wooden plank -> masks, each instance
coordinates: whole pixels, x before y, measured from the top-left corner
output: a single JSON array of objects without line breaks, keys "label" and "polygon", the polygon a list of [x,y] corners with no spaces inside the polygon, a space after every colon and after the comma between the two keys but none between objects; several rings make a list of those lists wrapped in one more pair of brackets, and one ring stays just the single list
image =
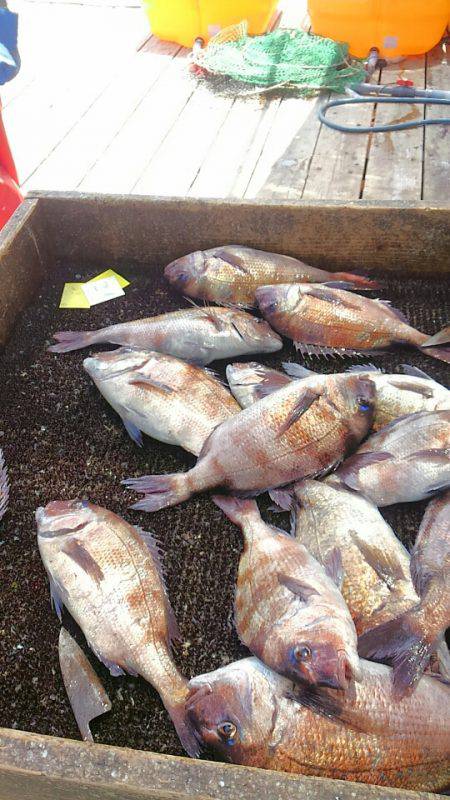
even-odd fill
[{"label": "wooden plank", "polygon": [[131,192],[168,131],[173,126],[192,93],[194,86],[187,71],[187,50],[182,48],[170,62],[157,81],[105,151],[79,184],[78,188],[83,191],[124,192]]},{"label": "wooden plank", "polygon": [[[303,199],[318,199],[354,200],[359,199],[369,143],[369,135],[338,132],[322,124],[319,131],[317,142],[306,179],[303,194]],[[348,125],[363,126],[370,126],[374,105],[369,105],[330,109],[326,114],[329,119]]]},{"label": "wooden plank", "polygon": [[[5,123],[11,133],[11,144],[22,183],[26,181],[77,122],[80,116],[94,101],[123,68],[127,59],[134,56],[135,40],[133,32],[130,40],[127,33],[130,16],[136,14],[135,10],[125,9],[82,8],[74,6],[64,6],[64,13],[57,17],[58,24],[53,26],[47,13],[43,18],[51,28],[54,37],[62,36],[68,42],[66,52],[54,66],[51,75],[45,71],[16,101],[5,109]],[[92,59],[82,55],[78,44],[83,40],[83,53],[96,53],[96,69],[92,71]],[[36,31],[35,56],[38,60],[39,26]],[[69,39],[71,29],[75,36],[74,40]],[[116,57],[119,50],[121,54],[121,61]]]},{"label": "wooden plank", "polygon": [[[364,199],[379,200],[387,197],[397,200],[407,199],[413,201],[421,200],[422,183],[423,129],[418,128],[399,132],[373,134],[362,195]],[[395,83],[398,77],[414,81],[415,87],[425,88],[425,56],[407,58],[399,64],[393,64],[383,69],[381,83]],[[375,124],[387,124],[423,118],[423,108],[419,106],[404,105],[378,104],[375,119]]]},{"label": "wooden plank", "polygon": [[306,262],[332,270],[351,270],[364,264],[366,269],[405,271],[435,274],[437,269],[450,271],[450,230],[448,209],[431,208],[424,204],[391,203],[387,204],[315,202],[299,201],[293,204],[268,201],[200,200],[188,198],[155,198],[126,196],[84,195],[77,193],[34,193],[32,197],[40,197],[47,237],[60,260],[69,259],[78,263],[118,263],[122,260],[161,264],[161,252],[165,263],[195,249],[206,249],[237,239],[244,245],[303,258]]},{"label": "wooden plank", "polygon": [[265,101],[261,118],[252,138],[245,156],[245,159],[238,169],[228,196],[235,198],[241,198],[245,195],[257,165],[259,161],[281,102],[280,98],[271,98],[269,94]]},{"label": "wooden plank", "polygon": [[187,800],[193,798],[200,800],[259,800],[261,796],[284,800],[353,800],[431,800],[435,795],[405,791],[341,781],[303,776],[220,763],[168,756],[133,750],[0,729],[0,800],[33,800],[37,797],[41,800],[105,800]]},{"label": "wooden plank", "polygon": [[293,97],[284,97],[280,104],[263,149],[245,194],[246,197],[256,197],[260,199],[277,199],[295,200],[301,198],[320,127],[316,112],[318,102],[317,98],[304,99]]},{"label": "wooden plank", "polygon": [[237,98],[234,102],[227,117],[209,151],[189,191],[189,195],[199,197],[224,197],[232,195],[240,176],[247,170],[252,155],[253,144],[258,135],[259,130],[271,101],[264,95],[251,98]]},{"label": "wooden plank", "polygon": [[224,123],[233,104],[233,98],[214,94],[209,87],[200,84],[194,85],[194,91],[172,127],[167,133],[142,175],[133,188],[133,192],[164,196],[187,195],[218,132]]},{"label": "wooden plank", "polygon": [[180,48],[175,44],[153,39],[150,46],[138,52],[109,86],[35,172],[29,182],[42,189],[75,189],[116,136],[128,119],[135,111],[159,76],[169,65],[171,60]]},{"label": "wooden plank", "polygon": [[[425,129],[424,140],[424,165],[422,197],[427,202],[441,205],[450,204],[450,193],[449,189],[450,173],[450,126],[430,126]],[[428,89],[435,89],[450,90],[450,65],[448,45],[440,44],[427,55],[426,82]],[[450,108],[441,106],[428,106],[425,112],[427,118],[450,117]]]}]

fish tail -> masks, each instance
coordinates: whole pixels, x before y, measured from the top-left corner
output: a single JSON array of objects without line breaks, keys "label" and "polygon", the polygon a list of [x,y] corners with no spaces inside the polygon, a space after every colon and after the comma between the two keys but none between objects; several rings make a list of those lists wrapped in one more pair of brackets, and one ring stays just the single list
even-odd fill
[{"label": "fish tail", "polygon": [[447,325],[440,331],[434,335],[427,338],[422,347],[426,348],[449,343],[450,341],[450,325]]},{"label": "fish tail", "polygon": [[201,751],[201,744],[195,733],[195,731],[190,723],[186,712],[185,703],[185,699],[175,702],[174,701],[163,697],[164,704],[175,728],[181,743],[188,755],[194,758],[199,756]]},{"label": "fish tail", "polygon": [[450,364],[450,347],[439,347],[431,346],[427,345],[422,345],[419,349],[425,354],[449,364]]},{"label": "fish tail", "polygon": [[192,493],[188,477],[189,472],[180,473],[157,475],[149,475],[138,478],[129,478],[122,481],[122,484],[136,491],[144,494],[144,498],[132,505],[131,509],[153,512],[169,506],[176,505],[190,497]]},{"label": "fish tail", "polygon": [[65,331],[53,333],[53,336],[58,342],[48,348],[48,352],[57,353],[64,353],[69,352],[86,347],[98,341],[98,337],[99,331]]},{"label": "fish tail", "polygon": [[437,644],[436,638],[431,639],[421,630],[421,626],[417,619],[418,607],[407,611],[401,615],[363,634],[358,640],[358,647],[359,655],[365,658],[391,663],[393,668],[393,680],[394,694],[400,698],[411,692],[423,673]]},{"label": "fish tail", "polygon": [[220,508],[231,521],[239,527],[242,527],[247,519],[257,516],[259,520],[259,510],[256,502],[251,499],[245,499],[229,495],[214,495],[212,498],[213,502]]},{"label": "fish tail", "polygon": [[380,285],[377,281],[370,279],[364,275],[360,275],[352,273],[342,272],[333,273],[333,278],[339,281],[344,281],[350,283],[356,287],[356,288],[372,290],[379,289]]}]

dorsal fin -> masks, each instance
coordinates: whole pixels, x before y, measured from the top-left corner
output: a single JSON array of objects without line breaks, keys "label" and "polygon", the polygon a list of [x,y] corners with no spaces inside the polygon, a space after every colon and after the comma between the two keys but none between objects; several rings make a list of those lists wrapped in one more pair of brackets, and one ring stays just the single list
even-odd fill
[{"label": "dorsal fin", "polygon": [[161,581],[164,590],[168,631],[169,644],[181,639],[179,628],[168,596],[165,575],[165,569],[162,560],[162,550],[152,533],[145,531],[138,526],[134,526],[136,532],[148,549]]},{"label": "dorsal fin", "polygon": [[386,300],[378,299],[373,301],[382,306],[384,310],[388,312],[390,316],[401,321],[410,327],[411,327],[411,323],[404,314],[398,309],[392,306],[391,305],[390,301]]}]

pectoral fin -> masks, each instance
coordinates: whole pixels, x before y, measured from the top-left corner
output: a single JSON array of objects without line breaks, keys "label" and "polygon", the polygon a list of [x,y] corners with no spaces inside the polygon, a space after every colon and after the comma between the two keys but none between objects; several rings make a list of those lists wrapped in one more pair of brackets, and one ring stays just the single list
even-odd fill
[{"label": "pectoral fin", "polygon": [[172,393],[174,390],[170,387],[162,382],[145,375],[142,373],[136,373],[129,381],[130,384],[139,386],[144,389],[148,389],[150,390],[155,389],[168,394]]},{"label": "pectoral fin", "polygon": [[305,604],[311,596],[318,594],[316,590],[310,586],[304,584],[295,578],[282,573],[278,573],[277,577],[280,584],[299,597]]},{"label": "pectoral fin", "polygon": [[299,396],[294,407],[286,419],[282,424],[278,436],[282,435],[294,424],[298,421],[301,417],[321,395],[310,389],[305,389]]},{"label": "pectoral fin", "polygon": [[229,264],[235,268],[243,274],[250,274],[248,269],[246,267],[243,259],[240,257],[223,249],[219,249],[214,252],[215,257],[219,258],[223,261]]},{"label": "pectoral fin", "polygon": [[367,542],[356,530],[352,529],[349,533],[353,541],[364,557],[367,562],[372,568],[383,582],[387,585],[389,589],[392,589],[398,581],[409,581],[409,573],[405,572],[401,563],[388,551]]},{"label": "pectoral fin", "polygon": [[326,573],[340,590],[342,588],[344,577],[343,565],[341,552],[338,547],[334,547],[323,560],[322,563]]},{"label": "pectoral fin", "polygon": [[127,432],[130,437],[139,447],[143,447],[143,439],[142,434],[139,428],[133,423],[129,419],[122,417],[123,424]]}]

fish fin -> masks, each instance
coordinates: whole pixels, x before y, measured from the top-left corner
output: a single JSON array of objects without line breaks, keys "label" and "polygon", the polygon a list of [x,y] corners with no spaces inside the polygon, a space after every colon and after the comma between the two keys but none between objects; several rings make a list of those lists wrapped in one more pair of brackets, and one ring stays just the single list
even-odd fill
[{"label": "fish fin", "polygon": [[112,709],[111,702],[100,680],[83,651],[65,628],[61,627],[58,646],[59,654],[59,661],[64,683],[71,707],[81,735],[84,741],[94,741],[89,725],[92,720]]},{"label": "fish fin", "polygon": [[304,584],[300,581],[293,577],[282,573],[278,573],[277,576],[279,583],[301,599],[303,602],[307,603],[309,598],[317,594],[317,591],[313,588]]},{"label": "fish fin", "polygon": [[342,272],[333,273],[337,279],[349,282],[352,284],[353,288],[360,290],[375,290],[380,288],[380,285],[378,281],[371,279],[362,273],[362,274]]},{"label": "fish fin", "polygon": [[76,537],[70,537],[61,548],[61,552],[63,553],[81,568],[85,574],[99,586],[104,578],[104,574],[101,568],[89,551]]},{"label": "fish fin", "polygon": [[439,669],[439,673],[444,679],[450,683],[450,652],[447,646],[446,641],[444,636],[442,636],[441,641],[437,643],[436,653]]},{"label": "fish fin", "polygon": [[62,621],[62,612],[64,605],[63,593],[59,585],[53,577],[49,576],[50,590],[51,603],[52,607],[57,615],[60,622]]},{"label": "fish fin", "polygon": [[392,558],[390,552],[373,544],[369,544],[356,530],[350,528],[349,533],[352,540],[366,560],[369,565],[376,573],[381,580],[386,584],[389,589],[392,589],[398,581],[409,581],[409,574],[403,570],[402,565]]},{"label": "fish fin", "polygon": [[344,577],[344,572],[341,552],[338,547],[334,547],[321,562],[327,575],[335,584],[340,591],[342,588]]},{"label": "fish fin", "polygon": [[9,501],[9,489],[10,489],[7,469],[6,466],[2,450],[0,448],[0,521],[5,514],[7,510]]},{"label": "fish fin", "polygon": [[375,365],[370,363],[366,365],[353,365],[346,369],[346,373],[375,372],[373,373],[383,374],[383,370]]},{"label": "fish fin", "polygon": [[123,480],[122,484],[138,492],[142,492],[146,497],[131,506],[132,509],[152,512],[170,506],[175,505],[189,498],[192,493],[188,486],[188,482],[186,477],[188,473],[176,473],[172,474],[154,475],[143,476],[139,478],[131,478]]},{"label": "fish fin", "polygon": [[404,374],[414,377],[417,377],[429,380],[434,382],[434,379],[424,371],[419,368],[415,366],[406,364],[402,364],[401,366]]},{"label": "fish fin", "polygon": [[438,345],[446,344],[450,342],[450,325],[448,325],[440,331],[427,339],[425,343],[421,346],[424,348],[432,347]]},{"label": "fish fin", "polygon": [[250,274],[248,269],[246,267],[243,259],[240,257],[231,253],[229,253],[224,249],[215,250],[214,256],[219,258],[234,267],[239,271],[246,275]]},{"label": "fish fin", "polygon": [[372,721],[367,718],[356,719],[356,715],[351,713],[351,709],[345,709],[343,704],[344,698],[342,694],[335,690],[330,690],[325,687],[311,686],[303,686],[297,685],[294,689],[284,695],[288,698],[293,700],[314,713],[350,727],[355,730],[366,733],[374,733]]},{"label": "fish fin", "polygon": [[252,518],[256,518],[260,521],[260,513],[256,501],[250,499],[246,499],[231,495],[213,495],[211,499],[224,513],[234,524],[241,528],[245,525],[246,520]]},{"label": "fish fin", "polygon": [[293,487],[289,488],[279,488],[281,489],[273,488],[268,490],[268,493],[273,502],[276,504],[276,508],[271,509],[279,512],[290,511],[292,505],[293,499]]},{"label": "fish fin", "polygon": [[121,417],[123,423],[126,430],[128,434],[132,440],[137,446],[142,447],[143,445],[143,440],[142,433],[138,427],[135,424],[125,417]]},{"label": "fish fin", "polygon": [[412,460],[422,459],[428,462],[432,461],[435,463],[441,463],[445,464],[448,462],[450,449],[440,449],[436,448],[434,449],[426,449],[417,451],[407,456],[405,460],[409,461]]},{"label": "fish fin", "polygon": [[64,353],[69,352],[86,347],[96,342],[96,337],[99,331],[69,331],[57,332],[53,334],[53,338],[57,340],[57,344],[53,344],[48,348],[48,352],[57,353]]},{"label": "fish fin", "polygon": [[170,702],[163,699],[164,704],[168,712],[184,750],[193,758],[198,757],[202,750],[202,744],[197,735],[195,730],[191,724],[185,706],[184,700],[177,703]]},{"label": "fish fin", "polygon": [[388,312],[390,316],[404,323],[409,326],[412,324],[410,322],[403,312],[396,308],[392,306],[390,301],[381,299],[377,299],[373,301],[382,306],[384,310]]},{"label": "fish fin", "polygon": [[350,291],[357,288],[354,283],[349,281],[339,280],[335,280],[331,281],[322,281],[321,285],[326,287],[331,288]]},{"label": "fish fin", "polygon": [[354,454],[344,461],[339,469],[339,477],[351,488],[357,488],[357,477],[360,470],[368,466],[388,460],[393,459],[392,453],[386,452],[364,452]]},{"label": "fish fin", "polygon": [[[116,663],[105,657],[91,644],[93,643],[87,642],[90,648],[97,658],[109,671],[111,676],[118,677],[126,675],[126,673],[124,669]],[[133,674],[131,670],[129,674]],[[138,673],[134,673],[135,675]]]},{"label": "fish fin", "polygon": [[313,375],[317,375],[318,373],[308,369],[305,367],[295,362],[282,362],[283,371],[284,370],[288,376],[294,379],[303,379],[309,377]]},{"label": "fish fin", "polygon": [[175,390],[167,385],[159,381],[153,379],[147,376],[142,373],[135,373],[135,377],[129,380],[129,384],[140,386],[145,389],[145,388],[152,389],[156,389],[165,393],[171,393]]},{"label": "fish fin", "polygon": [[388,380],[391,387],[397,388],[401,390],[406,390],[420,395],[426,398],[430,398],[433,397],[434,391],[432,386],[429,387],[427,386],[418,385],[412,381],[410,383],[406,380],[400,381],[392,378]]},{"label": "fish fin", "polygon": [[383,351],[362,351],[340,348],[336,348],[301,342],[294,340],[293,342],[296,349],[304,355],[309,356],[325,357],[329,356],[342,358],[350,356],[354,356],[363,357],[371,355],[380,355]]},{"label": "fish fin", "polygon": [[163,562],[163,553],[161,547],[152,533],[144,530],[141,527],[134,525],[135,530],[144,543],[148,550],[160,578],[164,590],[169,643],[170,645],[182,639],[175,615],[169,599],[166,582],[165,568]]},{"label": "fish fin", "polygon": [[449,364],[450,364],[450,347],[441,347],[431,346],[422,347],[424,348],[419,347],[420,350],[427,355]]},{"label": "fish fin", "polygon": [[391,663],[393,670],[393,691],[396,698],[400,698],[411,692],[424,671],[436,646],[436,640],[427,641],[415,619],[418,606],[407,611],[398,617],[366,632],[358,638],[358,649],[359,655],[365,658]]},{"label": "fish fin", "polygon": [[321,395],[310,389],[306,389],[299,396],[294,407],[283,424],[282,424],[278,433],[278,438],[282,435],[294,424],[298,421],[301,417]]}]

